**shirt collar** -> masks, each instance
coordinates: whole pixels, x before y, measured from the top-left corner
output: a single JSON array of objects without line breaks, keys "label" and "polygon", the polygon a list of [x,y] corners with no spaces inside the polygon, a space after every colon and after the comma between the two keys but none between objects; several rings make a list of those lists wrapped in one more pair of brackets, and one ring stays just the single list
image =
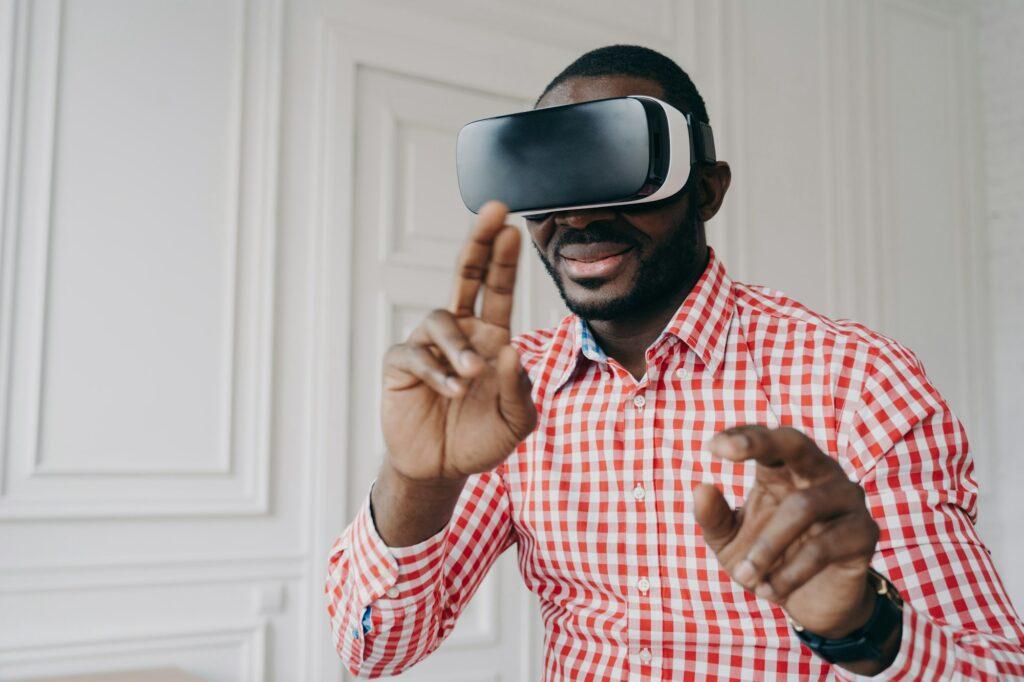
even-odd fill
[{"label": "shirt collar", "polygon": [[[650,348],[657,348],[667,336],[674,336],[700,357],[707,371],[714,375],[720,367],[725,355],[729,325],[735,308],[731,280],[710,246],[709,259],[704,271],[691,291]],[[562,345],[568,352],[558,363],[561,369],[553,389],[557,391],[568,381],[584,358],[597,362],[606,362],[608,358],[595,339],[589,325],[574,313],[563,319],[560,330],[569,343]]]}]

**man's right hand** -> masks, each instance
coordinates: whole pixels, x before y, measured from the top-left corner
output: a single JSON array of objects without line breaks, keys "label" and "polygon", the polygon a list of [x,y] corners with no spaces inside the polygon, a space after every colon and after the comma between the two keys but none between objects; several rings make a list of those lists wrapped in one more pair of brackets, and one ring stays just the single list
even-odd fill
[{"label": "man's right hand", "polygon": [[[494,200],[481,208],[473,231],[459,258],[451,307],[434,310],[414,329],[405,342],[392,346],[385,355],[383,373],[382,424],[388,451],[386,465],[408,483],[460,487],[469,475],[489,471],[504,461],[537,425],[537,410],[531,398],[531,383],[510,343],[510,322],[520,242],[519,229],[504,223],[508,207]],[[474,310],[483,289],[479,316]]]}]

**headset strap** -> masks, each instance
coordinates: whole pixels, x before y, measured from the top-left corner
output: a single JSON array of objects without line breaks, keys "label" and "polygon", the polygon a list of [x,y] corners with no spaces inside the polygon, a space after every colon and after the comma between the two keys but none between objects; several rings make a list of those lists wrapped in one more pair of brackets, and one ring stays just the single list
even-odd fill
[{"label": "headset strap", "polygon": [[712,128],[705,122],[693,119],[691,115],[687,113],[687,119],[691,129],[694,148],[694,160],[697,162],[708,163],[712,163],[716,162],[716,154]]}]

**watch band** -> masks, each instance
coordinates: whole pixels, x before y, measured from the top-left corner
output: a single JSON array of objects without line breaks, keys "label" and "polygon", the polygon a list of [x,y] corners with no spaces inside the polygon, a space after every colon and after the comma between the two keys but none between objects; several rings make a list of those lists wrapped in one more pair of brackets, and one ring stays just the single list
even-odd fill
[{"label": "watch band", "polygon": [[[831,663],[836,663],[866,660],[881,660],[885,657],[883,647],[895,629],[902,628],[902,600],[894,586],[883,576],[869,567],[868,578],[877,595],[873,611],[867,622],[859,629],[842,638],[830,639],[812,633],[790,619],[790,623],[801,641],[818,656]],[[891,661],[882,661],[888,665]]]}]

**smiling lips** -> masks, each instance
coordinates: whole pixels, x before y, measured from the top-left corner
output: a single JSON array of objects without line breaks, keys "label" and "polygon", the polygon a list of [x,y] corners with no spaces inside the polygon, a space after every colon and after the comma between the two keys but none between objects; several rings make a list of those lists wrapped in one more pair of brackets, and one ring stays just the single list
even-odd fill
[{"label": "smiling lips", "polygon": [[560,249],[559,256],[564,262],[571,278],[585,278],[606,277],[614,275],[625,258],[626,253],[632,250],[632,246],[614,242],[598,242],[583,244],[570,244]]}]

